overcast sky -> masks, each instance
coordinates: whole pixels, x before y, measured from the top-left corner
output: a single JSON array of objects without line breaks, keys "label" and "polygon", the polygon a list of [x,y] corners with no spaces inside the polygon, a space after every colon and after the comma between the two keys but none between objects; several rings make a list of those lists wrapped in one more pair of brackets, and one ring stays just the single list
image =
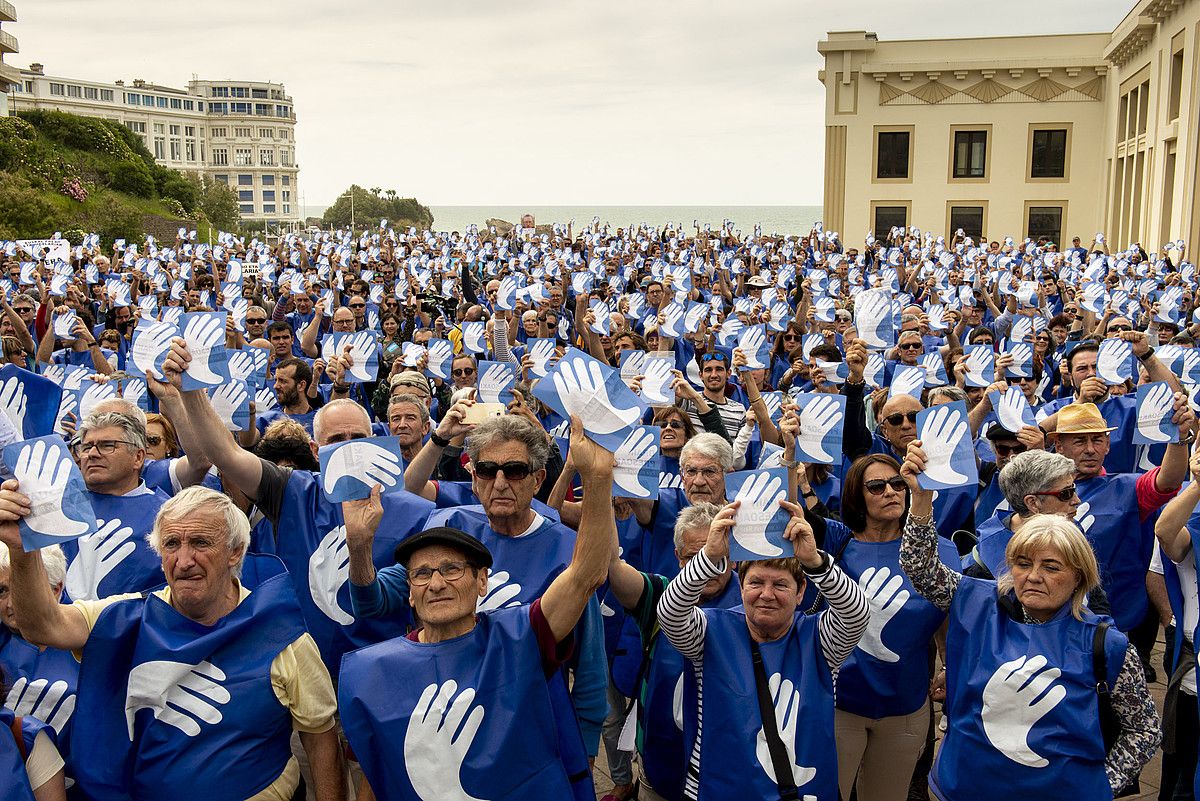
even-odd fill
[{"label": "overcast sky", "polygon": [[21,67],[42,61],[48,74],[107,81],[138,78],[182,88],[190,78],[282,81],[295,103],[302,203],[325,206],[351,183],[392,189],[431,205],[759,205],[818,205],[822,197],[823,95],[816,42],[830,30],[867,29],[886,39],[1112,30],[1133,5],[1133,0],[1012,0],[1003,3],[779,0],[591,0],[524,0],[514,3],[456,0],[397,2],[386,0],[209,0],[201,4],[139,0],[115,4],[84,0],[16,0],[18,22],[4,27],[19,38],[21,52],[5,59]]}]

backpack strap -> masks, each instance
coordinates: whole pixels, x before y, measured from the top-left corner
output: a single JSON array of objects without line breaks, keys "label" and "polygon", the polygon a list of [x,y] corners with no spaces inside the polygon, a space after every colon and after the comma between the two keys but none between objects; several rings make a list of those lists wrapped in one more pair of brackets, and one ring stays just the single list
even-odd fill
[{"label": "backpack strap", "polygon": [[23,717],[19,716],[15,716],[10,726],[10,731],[15,741],[23,763],[28,760],[29,755],[24,742],[23,731]]}]

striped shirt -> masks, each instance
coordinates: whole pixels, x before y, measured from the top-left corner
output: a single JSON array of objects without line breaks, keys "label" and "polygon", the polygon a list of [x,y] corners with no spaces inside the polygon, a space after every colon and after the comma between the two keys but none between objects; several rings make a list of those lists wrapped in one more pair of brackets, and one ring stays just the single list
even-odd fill
[{"label": "striped shirt", "polygon": [[[674,647],[693,665],[697,690],[697,734],[691,752],[685,784],[685,798],[695,801],[698,793],[701,745],[703,730],[703,663],[707,618],[697,606],[704,584],[722,574],[726,566],[726,559],[714,564],[702,549],[668,586],[659,603],[658,618],[663,632]],[[826,572],[809,575],[827,601],[827,608],[819,614],[818,633],[822,653],[834,676],[835,688],[837,672],[843,662],[856,647],[869,622],[870,612],[868,601],[858,585],[837,566],[833,564]]]}]

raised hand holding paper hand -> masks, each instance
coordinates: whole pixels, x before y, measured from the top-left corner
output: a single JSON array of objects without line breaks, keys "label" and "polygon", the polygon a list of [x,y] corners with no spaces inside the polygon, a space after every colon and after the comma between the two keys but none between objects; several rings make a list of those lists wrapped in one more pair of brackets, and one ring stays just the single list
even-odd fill
[{"label": "raised hand holding paper hand", "polygon": [[319,452],[320,468],[323,492],[328,500],[335,503],[350,500],[359,500],[369,497],[372,485],[380,484],[385,488],[394,487],[399,481],[404,468],[396,437],[374,437],[376,438],[351,440],[322,447]]},{"label": "raised hand holding paper hand", "polygon": [[181,322],[182,336],[192,357],[183,376],[183,386],[185,390],[205,388],[222,383],[228,376],[227,362],[224,345],[227,312],[192,312],[184,315]]},{"label": "raised hand holding paper hand", "polygon": [[978,480],[977,468],[969,434],[965,401],[956,401],[919,412],[917,420],[918,438],[927,458],[925,469],[918,477],[921,486],[927,489],[945,489],[968,485]]},{"label": "raised hand holding paper hand", "polygon": [[478,400],[489,403],[507,403],[511,398],[506,396],[516,380],[516,372],[511,364],[501,362],[479,361],[479,378],[477,388]]},{"label": "raised hand holding paper hand", "polygon": [[54,435],[14,443],[5,447],[3,453],[4,464],[12,465],[13,474],[19,483],[19,491],[29,498],[31,512],[17,521],[24,549],[30,551],[80,537],[96,530],[96,520],[81,474],[61,438]]},{"label": "raised hand holding paper hand", "polygon": [[245,382],[232,379],[212,389],[210,395],[210,401],[219,418],[226,427],[232,431],[240,431],[245,430],[249,423],[248,404],[249,396]]},{"label": "raised hand holding paper hand", "polygon": [[660,466],[658,437],[659,429],[655,426],[637,426],[614,453],[613,492],[614,496],[647,499],[657,497]]},{"label": "raised hand holding paper hand", "polygon": [[1139,386],[1136,395],[1136,424],[1131,441],[1135,444],[1153,444],[1179,442],[1179,427],[1173,423],[1175,397],[1170,385],[1166,382],[1156,382]]},{"label": "raised hand holding paper hand", "polygon": [[547,380],[538,381],[533,394],[564,417],[581,419],[590,438],[610,452],[615,451],[628,435],[630,427],[636,425],[646,407],[642,402],[621,380],[617,371],[576,349],[571,348],[550,373]]},{"label": "raised hand holding paper hand", "polygon": [[131,349],[132,361],[135,368],[131,373],[149,378],[162,380],[164,376],[162,370],[172,341],[179,333],[175,325],[161,322],[139,325],[134,331]]},{"label": "raised hand holding paper hand", "polygon": [[15,375],[6,378],[0,386],[0,408],[7,415],[15,430],[19,433],[24,433],[27,407],[27,399],[21,379]]},{"label": "raised hand holding paper hand", "polygon": [[1133,352],[1131,343],[1117,339],[1105,339],[1100,343],[1096,365],[1097,376],[1108,385],[1117,385],[1133,378],[1130,361]]},{"label": "raised hand holding paper hand", "polygon": [[966,371],[964,382],[968,387],[988,387],[994,380],[994,353],[989,345],[973,345],[967,347],[965,355]]},{"label": "raised hand holding paper hand", "polygon": [[926,383],[926,372],[924,368],[913,366],[897,366],[893,376],[891,385],[889,389],[889,398],[893,398],[907,394],[919,400]]},{"label": "raised hand holding paper hand", "polygon": [[1036,426],[1036,420],[1024,394],[1019,387],[1011,386],[1001,393],[996,408],[997,416],[1001,425],[1007,430],[1014,433],[1018,432],[1025,426]]},{"label": "raised hand holding paper hand", "polygon": [[674,401],[674,394],[671,389],[673,381],[673,362],[669,359],[655,357],[646,359],[643,368],[644,372],[641,384],[641,396],[644,400],[652,405],[671,405]]},{"label": "raised hand holding paper hand", "polygon": [[462,767],[485,717],[485,708],[481,705],[473,706],[476,690],[466,686],[460,693],[456,681],[450,679],[441,684],[430,684],[425,688],[409,718],[403,746],[405,770],[417,797],[431,801],[485,801],[468,793],[463,787]]},{"label": "raised hand holding paper hand", "polygon": [[785,498],[787,477],[784,468],[729,474],[726,478],[726,484],[738,505],[729,544],[730,558],[739,561],[773,558],[784,555],[787,543],[783,534],[790,515],[779,506],[779,501]]},{"label": "raised hand holding paper hand", "polygon": [[796,436],[796,460],[808,463],[832,464],[841,457],[841,437],[840,425],[845,419],[845,396],[820,393],[802,393],[795,398],[799,408],[800,429]]},{"label": "raised hand holding paper hand", "polygon": [[533,340],[528,352],[534,362],[530,372],[535,376],[541,378],[548,374],[550,363],[554,357],[556,349],[556,344],[554,339],[545,338]]}]

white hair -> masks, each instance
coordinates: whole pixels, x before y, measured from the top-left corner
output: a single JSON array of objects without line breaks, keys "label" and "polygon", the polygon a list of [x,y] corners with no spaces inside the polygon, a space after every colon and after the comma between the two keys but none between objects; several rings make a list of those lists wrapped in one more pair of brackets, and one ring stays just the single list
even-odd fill
[{"label": "white hair", "polygon": [[331,409],[348,408],[356,409],[362,416],[369,432],[371,428],[370,418],[363,406],[353,399],[347,398],[342,398],[329,401],[318,410],[313,420],[313,438],[320,446],[322,443],[322,431],[324,418]]},{"label": "white hair", "polygon": [[193,486],[183,490],[164,503],[156,515],[152,529],[146,536],[148,544],[155,553],[161,556],[162,552],[161,543],[162,529],[164,522],[175,521],[189,517],[203,510],[214,513],[224,518],[228,547],[233,551],[241,551],[241,556],[235,570],[235,575],[240,575],[241,563],[249,546],[250,538],[250,523],[246,516],[228,496],[203,486]]},{"label": "white hair", "polygon": [[728,441],[718,434],[706,432],[696,435],[685,444],[681,450],[679,460],[681,468],[688,463],[693,456],[699,456],[709,459],[718,463],[723,471],[727,472],[733,467],[734,459],[732,448]]},{"label": "white hair", "polygon": [[[55,587],[61,585],[65,582],[67,566],[66,558],[60,547],[56,545],[52,545],[40,550],[42,559],[50,586]],[[7,545],[0,543],[0,571],[10,570],[11,566],[9,550]]]}]

